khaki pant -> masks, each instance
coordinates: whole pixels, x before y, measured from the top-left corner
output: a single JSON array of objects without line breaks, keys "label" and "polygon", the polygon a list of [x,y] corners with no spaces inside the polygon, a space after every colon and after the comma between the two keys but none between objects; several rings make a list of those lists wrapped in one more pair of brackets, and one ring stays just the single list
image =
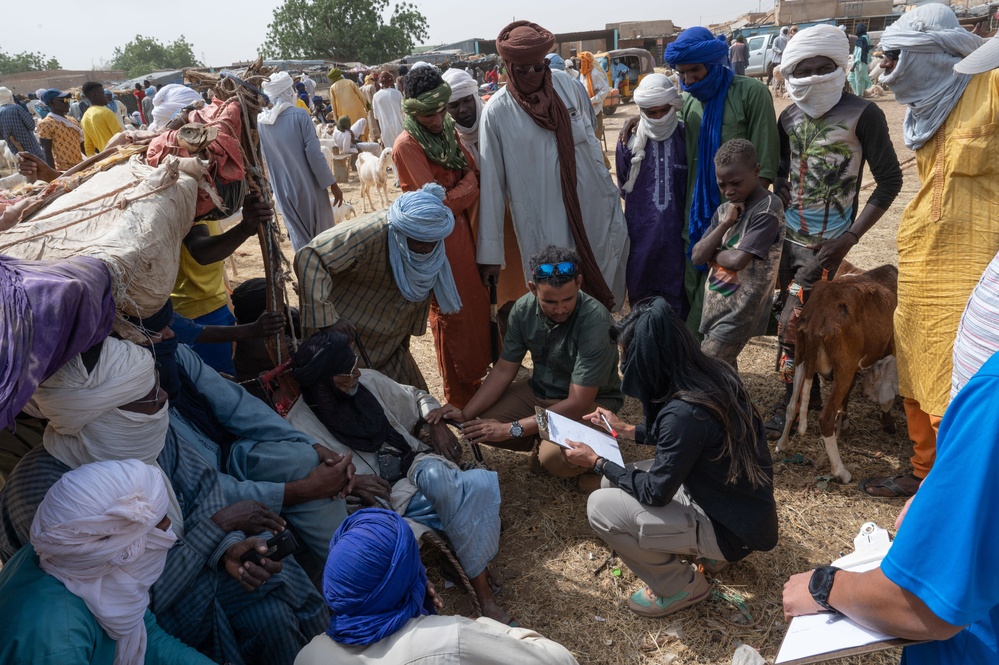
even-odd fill
[{"label": "khaki pant", "polygon": [[[515,381],[494,405],[478,416],[483,419],[494,419],[504,423],[508,423],[535,415],[535,407],[548,408],[562,400],[537,397],[527,381]],[[538,454],[541,466],[556,477],[576,477],[591,470],[573,465],[566,459],[561,447],[548,441],[541,441]],[[488,444],[504,449],[523,452],[532,450],[538,437],[532,435],[512,439],[504,442]]]},{"label": "khaki pant", "polygon": [[[659,597],[669,597],[681,591],[691,580],[692,567],[681,560],[680,555],[688,557],[702,557],[722,562],[725,558],[718,545],[714,529],[709,517],[690,497],[684,488],[679,489],[669,504],[659,507],[643,505],[629,494],[604,479],[599,489],[591,494],[588,500],[587,513],[590,524],[600,538],[615,551],[624,563]],[[632,465],[637,468],[648,469],[651,464],[651,460]]]}]

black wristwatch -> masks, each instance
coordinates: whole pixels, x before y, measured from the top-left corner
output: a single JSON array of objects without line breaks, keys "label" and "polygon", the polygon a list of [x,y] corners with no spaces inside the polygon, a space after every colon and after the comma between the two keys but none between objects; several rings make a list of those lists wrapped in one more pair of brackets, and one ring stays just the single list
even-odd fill
[{"label": "black wristwatch", "polygon": [[808,589],[814,600],[819,605],[826,611],[837,614],[841,613],[828,603],[828,599],[834,580],[835,575],[840,569],[833,566],[825,566],[814,569],[810,579]]},{"label": "black wristwatch", "polygon": [[509,433],[511,437],[516,438],[520,438],[523,434],[523,428],[519,421],[514,421],[510,426]]}]

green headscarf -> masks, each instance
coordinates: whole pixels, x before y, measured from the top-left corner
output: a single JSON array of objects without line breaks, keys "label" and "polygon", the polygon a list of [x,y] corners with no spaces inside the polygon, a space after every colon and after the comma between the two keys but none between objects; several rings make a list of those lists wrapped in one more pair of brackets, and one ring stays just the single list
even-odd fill
[{"label": "green headscarf", "polygon": [[451,115],[445,113],[442,131],[438,134],[432,133],[416,120],[415,115],[431,115],[444,110],[450,98],[452,88],[444,81],[440,86],[415,97],[406,98],[403,102],[403,109],[406,114],[403,120],[403,127],[415,138],[431,161],[451,170],[462,170],[467,168],[467,162],[459,144],[455,123]]},{"label": "green headscarf", "polygon": [[329,70],[328,76],[330,83],[334,83],[339,80],[343,78],[342,71],[337,68],[332,68],[334,69]]},{"label": "green headscarf", "polygon": [[345,132],[349,130],[351,126],[350,118],[346,115],[342,115],[337,119],[336,126],[340,131]]}]

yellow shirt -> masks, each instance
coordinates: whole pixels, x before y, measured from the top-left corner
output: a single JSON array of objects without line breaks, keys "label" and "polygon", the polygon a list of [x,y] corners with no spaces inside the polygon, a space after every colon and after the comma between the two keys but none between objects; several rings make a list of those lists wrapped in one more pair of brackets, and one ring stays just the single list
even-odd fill
[{"label": "yellow shirt", "polygon": [[[207,265],[201,265],[191,255],[186,246],[182,244],[181,249],[179,271],[171,297],[175,312],[185,317],[193,319],[215,311],[227,304],[227,293],[224,282],[224,262],[218,262]],[[207,227],[211,235],[218,235],[221,231],[218,220],[197,221],[194,226],[203,225]]]},{"label": "yellow shirt", "polygon": [[[354,82],[346,79],[339,79],[330,88],[330,104],[332,116],[334,121],[345,115],[349,117],[351,124],[362,118],[367,118],[368,103],[363,94]],[[357,138],[361,141],[367,140],[368,128]]]},{"label": "yellow shirt", "polygon": [[81,124],[84,134],[84,152],[87,157],[103,151],[110,139],[124,130],[116,114],[105,106],[91,105],[82,117]]},{"label": "yellow shirt", "polygon": [[296,106],[305,110],[308,111],[310,110],[308,106],[301,98],[297,98],[296,101]]},{"label": "yellow shirt", "polygon": [[903,213],[897,236],[899,259],[898,305],[894,317],[900,394],[917,400],[924,412],[942,417],[948,404],[951,384],[953,343],[961,316],[972,291],[999,249],[999,69],[974,76],[944,124],[929,141],[915,152],[921,187]]}]

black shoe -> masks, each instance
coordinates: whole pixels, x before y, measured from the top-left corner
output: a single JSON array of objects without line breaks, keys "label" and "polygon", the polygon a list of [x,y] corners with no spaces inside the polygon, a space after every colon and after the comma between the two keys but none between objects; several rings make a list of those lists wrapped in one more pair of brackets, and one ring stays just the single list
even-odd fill
[{"label": "black shoe", "polygon": [[778,401],[774,406],[771,417],[764,424],[767,440],[777,440],[782,436],[786,423],[786,419],[787,403]]}]

